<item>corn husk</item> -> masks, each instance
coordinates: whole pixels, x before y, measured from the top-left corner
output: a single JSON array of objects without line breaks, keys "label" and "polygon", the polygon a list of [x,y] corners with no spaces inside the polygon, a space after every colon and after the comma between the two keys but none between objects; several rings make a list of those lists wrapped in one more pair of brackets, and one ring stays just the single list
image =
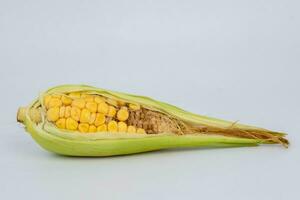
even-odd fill
[{"label": "corn husk", "polygon": [[[262,144],[272,144],[276,143],[281,144],[287,147],[288,141],[284,138],[285,134],[281,132],[272,131],[265,129],[214,118],[198,115],[184,110],[172,105],[152,99],[148,97],[135,95],[112,91],[84,85],[62,85],[50,89],[43,93],[28,106],[19,111],[18,118],[25,126],[25,128],[36,142],[46,150],[59,154],[73,156],[107,156],[131,154],[170,148],[213,147],[232,147],[255,146]],[[58,129],[44,118],[43,103],[44,95],[67,93],[71,92],[86,92],[92,94],[98,94],[118,101],[122,101],[141,105],[146,108],[160,112],[187,123],[192,124],[196,127],[206,127],[207,132],[201,133],[195,133],[179,135],[172,133],[148,134],[108,133],[81,133]],[[41,116],[37,116],[37,112],[32,112],[38,109]],[[39,118],[38,124],[36,118]]]}]

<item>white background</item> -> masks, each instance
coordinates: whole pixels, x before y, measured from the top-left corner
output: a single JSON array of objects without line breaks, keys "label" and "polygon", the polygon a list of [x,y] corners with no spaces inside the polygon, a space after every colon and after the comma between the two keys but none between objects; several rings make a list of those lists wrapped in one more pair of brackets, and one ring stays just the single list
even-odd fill
[{"label": "white background", "polygon": [[[1,92],[0,131],[0,199],[73,199],[166,199],[295,200],[300,198],[299,184],[300,176],[300,150],[299,146],[300,136],[299,78],[300,70],[300,3],[296,0],[260,0],[165,1],[113,1],[42,1],[0,0],[0,88]],[[39,147],[15,120],[18,106],[26,105],[37,96],[39,92],[56,85],[67,83],[83,83],[114,90],[151,96],[201,114],[243,122],[280,131],[286,131],[291,142],[290,149],[285,149],[279,146],[265,146],[250,148],[170,150],[127,156],[103,158],[83,158],[61,157],[45,151]]]}]

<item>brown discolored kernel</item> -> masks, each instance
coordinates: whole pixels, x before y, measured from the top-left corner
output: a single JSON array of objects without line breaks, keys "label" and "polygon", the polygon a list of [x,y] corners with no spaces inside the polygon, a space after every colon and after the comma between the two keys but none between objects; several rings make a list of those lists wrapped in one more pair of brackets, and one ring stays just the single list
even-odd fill
[{"label": "brown discolored kernel", "polygon": [[117,102],[119,107],[120,106],[121,107],[126,105],[126,103],[124,102],[125,101],[119,100]]}]

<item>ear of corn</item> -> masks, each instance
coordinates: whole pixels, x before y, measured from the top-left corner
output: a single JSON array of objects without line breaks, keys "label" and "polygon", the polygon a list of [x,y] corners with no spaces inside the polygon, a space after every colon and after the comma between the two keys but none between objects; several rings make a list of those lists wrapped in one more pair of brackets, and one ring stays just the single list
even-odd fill
[{"label": "ear of corn", "polygon": [[28,107],[20,109],[18,113],[18,120],[24,124],[27,130],[31,135],[41,146],[50,151],[64,155],[81,156],[106,156],[128,154],[163,149],[167,148],[208,146],[217,147],[254,146],[263,143],[279,143],[287,146],[288,142],[284,137],[283,133],[271,131],[264,129],[246,125],[239,124],[194,114],[183,110],[169,104],[157,101],[147,97],[127,94],[101,89],[89,86],[75,85],[64,85],[52,88],[45,92]]}]

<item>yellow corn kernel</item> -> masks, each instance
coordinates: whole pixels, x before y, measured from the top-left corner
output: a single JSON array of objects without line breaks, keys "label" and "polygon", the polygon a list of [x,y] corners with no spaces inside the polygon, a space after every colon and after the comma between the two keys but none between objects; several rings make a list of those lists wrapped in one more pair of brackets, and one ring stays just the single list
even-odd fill
[{"label": "yellow corn kernel", "polygon": [[109,108],[107,104],[104,102],[100,103],[98,105],[98,112],[103,114],[107,114]]},{"label": "yellow corn kernel", "polygon": [[88,109],[83,109],[81,110],[80,121],[82,123],[88,123],[90,119],[91,113]]},{"label": "yellow corn kernel", "polygon": [[94,97],[92,95],[86,94],[82,94],[81,97],[82,98],[87,102],[94,102]]},{"label": "yellow corn kernel", "polygon": [[118,130],[118,125],[116,121],[113,120],[109,122],[107,128],[109,133],[110,132],[117,132]]},{"label": "yellow corn kernel", "polygon": [[107,103],[116,107],[118,106],[118,105],[117,101],[113,99],[107,98],[106,101]]},{"label": "yellow corn kernel", "polygon": [[97,113],[96,116],[96,118],[94,122],[95,125],[98,126],[102,124],[104,124],[106,119],[105,120],[105,115],[101,113]]},{"label": "yellow corn kernel", "polygon": [[46,95],[44,98],[44,106],[47,108],[49,108],[49,103],[51,99],[51,96],[50,95]]},{"label": "yellow corn kernel", "polygon": [[59,117],[62,118],[65,116],[65,111],[66,107],[65,106],[61,106],[63,107],[60,107]]},{"label": "yellow corn kernel", "polygon": [[71,130],[76,130],[78,126],[78,122],[76,121],[72,118],[67,118],[66,121],[66,129]]},{"label": "yellow corn kernel", "polygon": [[97,127],[97,132],[106,132],[107,130],[107,125],[105,124],[103,124]]},{"label": "yellow corn kernel", "polygon": [[117,117],[119,121],[126,121],[128,119],[129,115],[128,111],[125,109],[123,108],[119,110],[117,114]]},{"label": "yellow corn kernel", "polygon": [[73,99],[77,99],[81,97],[81,93],[77,92],[72,92],[71,94],[70,92],[68,96]]},{"label": "yellow corn kernel", "polygon": [[128,126],[128,131],[127,129],[128,133],[136,133],[136,128],[133,126]]},{"label": "yellow corn kernel", "polygon": [[58,98],[51,98],[48,104],[48,108],[59,107],[62,105],[62,101]]},{"label": "yellow corn kernel", "polygon": [[127,104],[123,101],[119,100],[117,102],[119,106],[125,106]]},{"label": "yellow corn kernel", "polygon": [[81,110],[77,107],[72,107],[71,110],[71,116],[74,120],[79,121],[80,119],[81,114]]},{"label": "yellow corn kernel", "polygon": [[91,113],[89,121],[89,124],[94,124],[96,117],[96,113]]},{"label": "yellow corn kernel", "polygon": [[87,133],[89,130],[89,124],[85,123],[80,123],[78,126],[78,130],[83,133]]},{"label": "yellow corn kernel", "polygon": [[63,117],[67,118],[71,116],[71,111],[72,107],[70,106],[66,106],[65,111],[65,116]]},{"label": "yellow corn kernel", "polygon": [[104,98],[99,96],[95,96],[94,99],[95,102],[99,104],[105,102],[105,99]]},{"label": "yellow corn kernel", "polygon": [[86,104],[86,108],[92,112],[96,112],[97,110],[97,105],[98,107],[97,103],[93,102],[87,102]]},{"label": "yellow corn kernel", "polygon": [[60,108],[58,107],[52,107],[54,108],[50,108],[47,112],[47,117],[48,121],[54,122],[59,119],[59,114]]},{"label": "yellow corn kernel", "polygon": [[86,103],[84,99],[76,99],[72,101],[72,106],[75,106],[81,109],[84,108]]},{"label": "yellow corn kernel", "polygon": [[52,98],[56,98],[61,99],[61,95],[59,94],[52,94],[52,96],[51,94]]},{"label": "yellow corn kernel", "polygon": [[89,128],[88,132],[93,133],[97,131],[97,127],[93,125],[90,125]]},{"label": "yellow corn kernel", "polygon": [[70,105],[71,105],[72,101],[72,99],[66,96],[62,96],[61,99],[62,103],[67,106]]},{"label": "yellow corn kernel", "polygon": [[142,128],[138,128],[136,132],[141,134],[145,134],[146,133],[144,129]]},{"label": "yellow corn kernel", "polygon": [[141,108],[139,104],[129,104],[129,108],[133,110],[139,110]]},{"label": "yellow corn kernel", "polygon": [[66,127],[66,119],[65,118],[61,118],[57,120],[55,124],[56,124],[57,127],[61,129],[65,129]]},{"label": "yellow corn kernel", "polygon": [[116,108],[112,106],[109,106],[108,112],[107,115],[109,117],[114,117],[116,114]]},{"label": "yellow corn kernel", "polygon": [[118,122],[118,132],[127,132],[127,124],[123,122]]}]

